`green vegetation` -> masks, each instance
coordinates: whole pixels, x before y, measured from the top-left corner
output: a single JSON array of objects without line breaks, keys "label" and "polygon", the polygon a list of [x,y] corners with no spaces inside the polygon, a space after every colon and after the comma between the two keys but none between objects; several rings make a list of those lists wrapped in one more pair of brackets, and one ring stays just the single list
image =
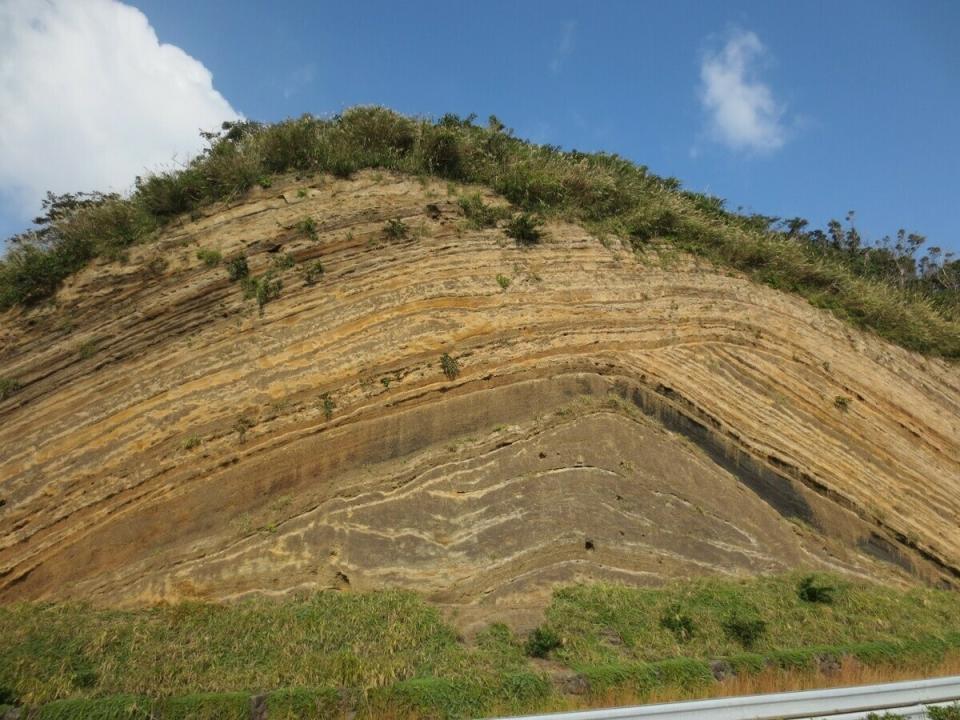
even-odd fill
[{"label": "green vegetation", "polygon": [[13,378],[0,378],[0,400],[4,400],[12,396],[22,388],[22,384],[17,380]]},{"label": "green vegetation", "polygon": [[296,259],[291,253],[279,253],[274,256],[271,263],[273,269],[279,272],[292,268],[296,266]]},{"label": "green vegetation", "polygon": [[269,302],[279,297],[282,289],[282,280],[276,277],[273,269],[264,275],[259,277],[254,277],[248,276],[242,279],[242,286],[245,299],[255,299],[257,303],[260,315],[263,316],[265,305]]},{"label": "green vegetation", "polygon": [[[356,107],[328,120],[307,116],[270,125],[246,121],[224,124],[220,133],[204,133],[209,147],[183,169],[141,177],[130,199],[105,194],[48,196],[37,229],[12,237],[8,253],[0,263],[0,309],[35,302],[51,295],[63,279],[95,257],[117,258],[131,244],[150,240],[168,220],[213,202],[234,198],[272,174],[328,172],[343,178],[364,167],[420,175],[434,174],[453,182],[486,185],[526,212],[584,222],[600,235],[624,237],[640,253],[654,240],[667,240],[679,248],[745,272],[755,280],[800,295],[844,319],[913,350],[955,358],[960,357],[960,261],[932,246],[921,258],[922,236],[904,231],[875,243],[866,242],[858,233],[851,213],[844,224],[833,220],[825,230],[809,230],[804,219],[730,213],[721,199],[681,189],[677,179],[659,177],[613,154],[569,152],[516,139],[499,121],[481,127],[468,118],[446,115],[436,121],[411,119],[378,107]],[[515,219],[514,233],[529,238],[530,222]]]},{"label": "green vegetation", "polygon": [[311,286],[315,284],[325,272],[324,267],[321,261],[317,260],[307,266],[304,270],[304,280],[306,285]]},{"label": "green vegetation", "polygon": [[245,416],[241,416],[233,423],[232,430],[238,434],[238,441],[241,445],[246,441],[246,434],[249,429],[255,426],[255,421]]},{"label": "green vegetation", "polygon": [[501,273],[496,276],[496,281],[502,290],[507,290],[511,283],[511,279]]},{"label": "green vegetation", "polygon": [[441,355],[440,361],[441,369],[446,377],[450,380],[456,379],[460,372],[460,366],[456,359],[452,358],[447,352]]},{"label": "green vegetation", "polygon": [[801,578],[798,587],[798,597],[805,602],[831,604],[836,590],[829,580],[815,575],[808,575]]},{"label": "green vegetation", "polygon": [[249,270],[246,257],[241,255],[228,261],[226,265],[229,279],[232,283],[249,277]]},{"label": "green vegetation", "polygon": [[319,236],[318,233],[318,226],[314,218],[308,216],[303,219],[296,225],[296,229],[313,240],[317,240]]},{"label": "green vegetation", "polygon": [[511,215],[509,208],[490,205],[484,202],[479,192],[459,197],[458,203],[470,226],[475,229],[482,229],[495,227],[498,221]]},{"label": "green vegetation", "polygon": [[329,392],[325,392],[320,397],[321,406],[326,420],[330,420],[336,407],[335,402]]},{"label": "green vegetation", "polygon": [[[751,674],[770,666],[814,674],[822,660],[852,657],[868,667],[929,668],[960,649],[960,595],[926,588],[903,591],[825,576],[815,579],[834,588],[831,604],[800,599],[803,577],[791,575],[744,581],[705,579],[653,590],[597,585],[558,589],[546,614],[546,623],[523,639],[501,624],[490,625],[467,644],[421,598],[409,592],[327,593],[281,600],[253,599],[225,605],[190,603],[137,610],[110,610],[75,604],[19,604],[0,607],[0,702],[41,705],[40,718],[134,718],[151,711],[156,718],[248,717],[251,694],[265,692],[269,718],[325,717],[352,708],[363,718],[417,712],[441,719],[540,710],[558,693],[528,658],[548,657],[578,673],[592,694],[627,687],[643,696],[660,688],[702,689],[714,682],[710,663],[720,662],[732,672]],[[740,613],[767,623],[750,653],[724,630],[730,616]]]},{"label": "green vegetation", "polygon": [[528,213],[520,213],[511,218],[504,228],[505,233],[516,240],[517,245],[523,246],[532,245],[538,243],[542,237],[542,220],[536,216]]},{"label": "green vegetation", "polygon": [[401,240],[407,238],[409,234],[409,228],[402,220],[396,219],[390,219],[385,224],[383,228],[383,235],[390,240]]},{"label": "green vegetation", "polygon": [[183,448],[188,451],[194,449],[202,444],[202,438],[197,435],[191,435],[187,437],[183,444]]},{"label": "green vegetation", "polygon": [[196,256],[200,260],[208,267],[214,267],[220,264],[222,257],[221,253],[216,250],[202,248],[197,250]]}]

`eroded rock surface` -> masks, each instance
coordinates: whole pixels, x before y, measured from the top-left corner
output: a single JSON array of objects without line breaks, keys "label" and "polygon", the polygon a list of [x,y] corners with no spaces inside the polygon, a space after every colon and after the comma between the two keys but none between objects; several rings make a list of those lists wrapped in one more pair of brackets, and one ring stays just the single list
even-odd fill
[{"label": "eroded rock surface", "polygon": [[[456,607],[537,608],[555,583],[599,578],[641,584],[705,573],[757,573],[809,566],[903,582],[960,583],[960,374],[955,366],[903,350],[844,324],[799,298],[762,287],[661,246],[636,256],[615,239],[602,242],[575,225],[551,224],[541,245],[521,250],[498,229],[468,230],[446,185],[365,173],[353,180],[291,179],[166,229],[159,243],[133,248],[126,263],[101,263],[72,278],[51,307],[9,312],[0,319],[0,377],[17,378],[24,387],[0,406],[0,600],[81,598],[119,605],[330,588],[406,587]],[[288,252],[298,264],[278,272],[284,288],[261,315],[221,266],[209,268],[195,256],[199,247],[247,255],[252,275],[261,275]],[[390,241],[382,233],[388,218],[407,222],[409,238]],[[445,352],[459,363],[459,376],[446,377],[439,362]],[[303,271],[318,259],[326,271],[309,284]],[[297,227],[307,216],[315,220],[316,235]]]}]

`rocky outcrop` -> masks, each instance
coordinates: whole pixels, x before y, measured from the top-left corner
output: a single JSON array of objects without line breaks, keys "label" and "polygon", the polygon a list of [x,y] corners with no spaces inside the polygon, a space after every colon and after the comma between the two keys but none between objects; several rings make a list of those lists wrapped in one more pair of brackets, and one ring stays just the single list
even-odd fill
[{"label": "rocky outcrop", "polygon": [[[552,223],[542,244],[520,249],[498,229],[470,230],[445,184],[364,172],[352,180],[292,177],[167,228],[156,243],[132,248],[126,262],[100,263],[73,277],[51,305],[0,317],[0,374],[22,385],[0,408],[0,600],[83,598],[112,605],[285,593],[300,589],[405,587],[461,607],[536,608],[555,583],[599,578],[642,584],[704,573],[758,573],[808,566],[905,582],[958,583],[960,574],[960,373],[954,365],[919,356],[852,328],[804,301],[701,263],[664,245],[636,255],[614,238],[599,239],[576,225]],[[274,268],[283,290],[260,311],[221,266],[209,267],[196,256],[199,248],[219,250],[226,259],[245,253],[253,276]],[[406,222],[408,237],[389,240],[382,228],[390,218]],[[440,366],[446,352],[460,369]]]}]

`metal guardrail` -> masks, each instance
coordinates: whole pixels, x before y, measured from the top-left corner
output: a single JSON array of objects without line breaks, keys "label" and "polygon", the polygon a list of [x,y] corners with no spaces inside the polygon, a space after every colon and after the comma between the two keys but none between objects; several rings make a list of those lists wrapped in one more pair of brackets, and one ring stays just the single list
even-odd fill
[{"label": "metal guardrail", "polygon": [[925,708],[929,706],[946,706],[960,701],[960,676],[863,686],[746,696],[574,712],[519,716],[500,720],[784,720],[815,718],[828,718],[832,720],[858,720],[872,713],[883,714],[887,712],[916,720],[926,717]]}]

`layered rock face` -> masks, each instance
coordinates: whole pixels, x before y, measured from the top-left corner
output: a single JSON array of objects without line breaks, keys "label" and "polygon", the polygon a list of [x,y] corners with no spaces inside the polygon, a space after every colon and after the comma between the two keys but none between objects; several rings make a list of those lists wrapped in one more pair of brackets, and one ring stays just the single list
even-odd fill
[{"label": "layered rock face", "polygon": [[[700,574],[762,573],[799,567],[820,568],[900,582],[960,583],[960,377],[956,366],[919,356],[852,328],[802,300],[705,265],[664,245],[636,255],[614,238],[600,240],[576,225],[551,223],[541,244],[521,249],[499,229],[470,230],[457,208],[457,187],[365,172],[350,180],[292,177],[167,228],[158,243],[132,248],[126,262],[101,263],[73,277],[51,306],[0,317],[0,375],[22,384],[0,407],[0,601],[81,599],[120,605],[324,589],[411,588],[442,604],[506,609],[541,606],[555,584],[600,579],[643,585]],[[283,290],[260,311],[221,266],[209,267],[196,256],[200,248],[247,256],[252,276],[274,269]],[[389,239],[383,225],[393,218],[407,224],[407,237]]]}]

